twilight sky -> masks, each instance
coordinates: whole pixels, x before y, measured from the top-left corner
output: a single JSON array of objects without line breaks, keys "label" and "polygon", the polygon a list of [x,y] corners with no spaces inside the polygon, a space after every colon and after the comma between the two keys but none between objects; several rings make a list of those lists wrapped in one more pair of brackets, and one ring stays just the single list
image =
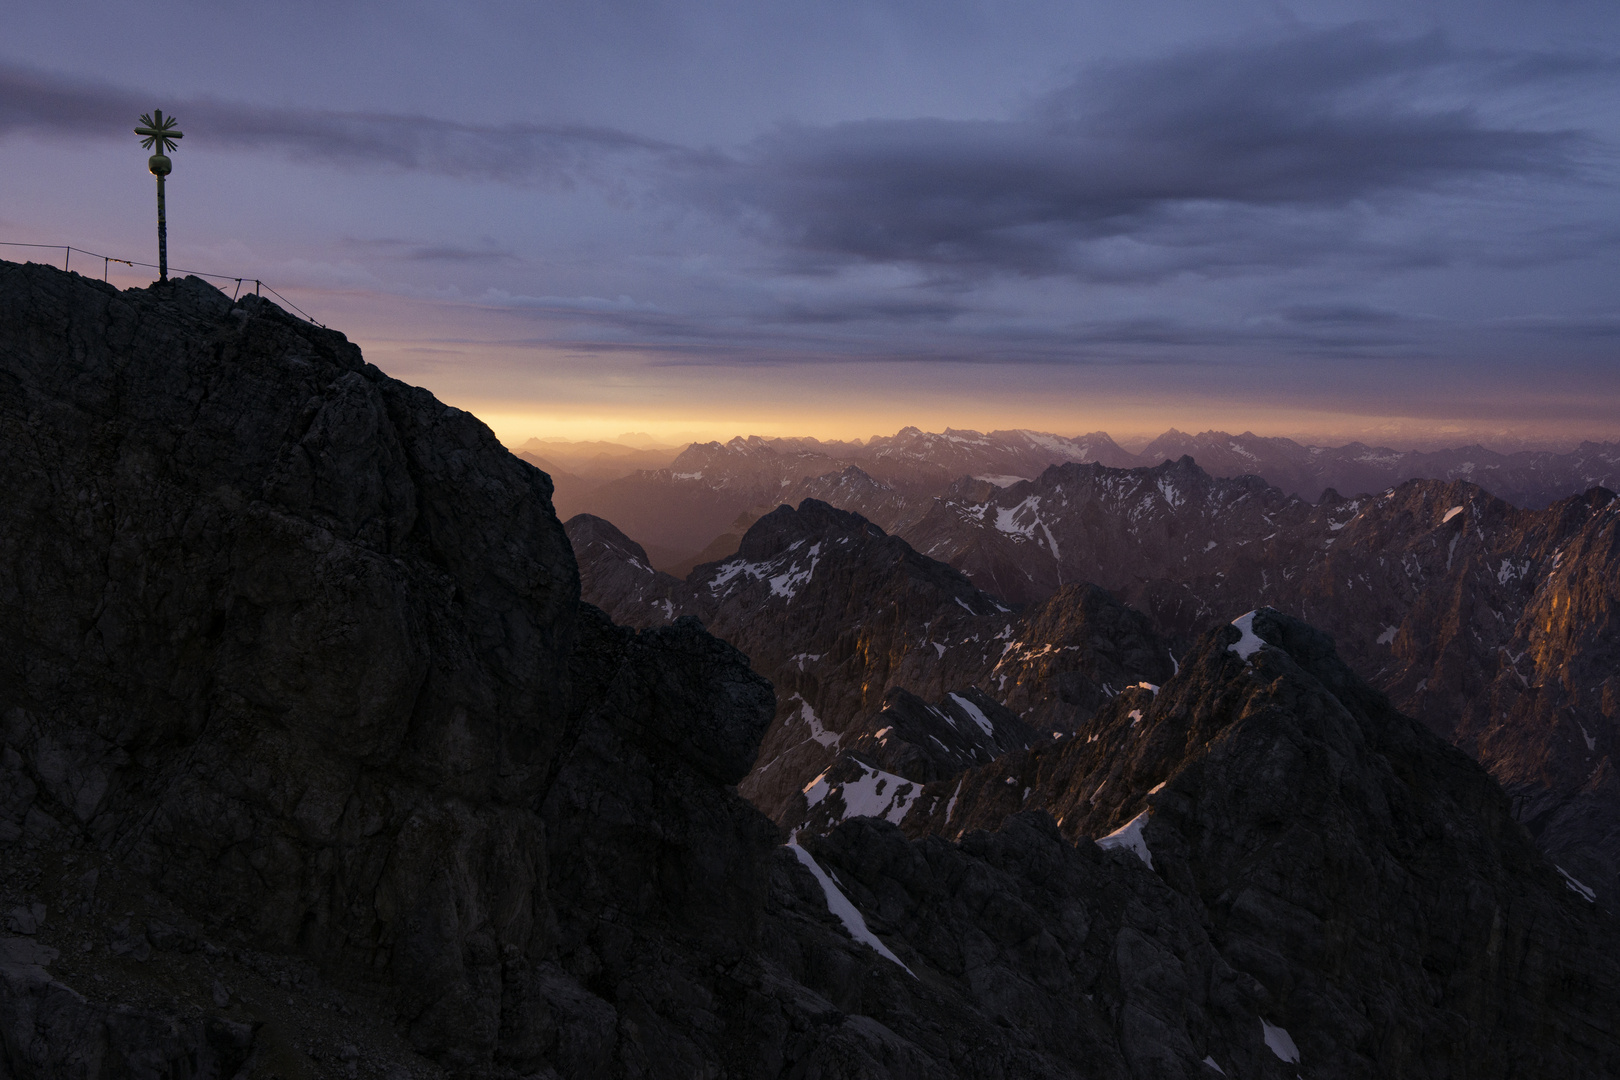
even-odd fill
[{"label": "twilight sky", "polygon": [[154,106],[176,114],[185,133],[168,187],[171,265],[261,278],[361,345],[378,366],[481,415],[503,437],[608,437],[632,429],[671,440],[750,433],[860,437],[914,425],[1153,434],[1170,425],[1417,444],[1620,437],[1620,12],[1613,0],[982,2],[935,0],[482,2],[165,3],[59,0],[8,11],[0,44],[0,240],[62,243],[155,262],[153,184],[132,126]]}]

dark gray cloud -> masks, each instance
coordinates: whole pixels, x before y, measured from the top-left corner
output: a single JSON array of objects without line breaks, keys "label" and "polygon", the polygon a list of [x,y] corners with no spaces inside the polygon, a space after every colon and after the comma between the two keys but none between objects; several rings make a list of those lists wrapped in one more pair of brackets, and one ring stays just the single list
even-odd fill
[{"label": "dark gray cloud", "polygon": [[1489,101],[1488,90],[1499,84],[1611,74],[1614,68],[1587,57],[1509,57],[1458,50],[1439,35],[1394,40],[1366,27],[1349,27],[1255,45],[1207,48],[1160,59],[1090,71],[1007,121],[881,120],[781,129],[746,149],[707,194],[732,214],[797,250],[808,263],[853,259],[917,264],[954,272],[984,269],[1110,277],[1109,259],[1086,249],[1117,237],[1137,238],[1169,253],[1163,266],[1137,269],[1150,276],[1228,260],[1265,262],[1298,238],[1263,237],[1260,250],[1243,250],[1265,225],[1252,211],[1325,211],[1507,178],[1568,179],[1579,173],[1582,134],[1495,121],[1459,100]]},{"label": "dark gray cloud", "polygon": [[[302,108],[273,108],[201,97],[159,103],[181,121],[181,128],[212,147],[280,151],[297,159],[342,166],[380,167],[502,183],[568,186],[583,180],[614,183],[613,164],[628,158],[692,168],[706,156],[667,142],[600,126],[532,123],[474,124],[434,117]],[[20,132],[51,136],[125,138],[140,113],[153,109],[152,95],[110,85],[70,79],[0,63],[0,136]]]},{"label": "dark gray cloud", "polygon": [[[889,119],[783,126],[730,150],[705,150],[598,125],[472,123],[440,117],[255,105],[204,97],[162,102],[146,93],[0,64],[0,132],[133,141],[134,117],[158,104],[179,115],[191,146],[270,152],[340,168],[333,190],[365,173],[419,173],[526,187],[587,188],[582,199],[494,200],[487,214],[471,199],[421,238],[339,242],[434,295],[520,288],[536,295],[489,300],[488,307],[547,324],[545,342],[582,353],[627,351],[683,364],[743,364],[860,359],[1044,363],[1142,363],[1220,355],[1325,357],[1471,355],[1476,345],[1460,321],[1422,317],[1420,310],[1459,312],[1456,268],[1508,270],[1613,258],[1612,149],[1579,128],[1581,94],[1620,85],[1614,56],[1463,48],[1439,34],[1402,37],[1357,25],[1091,67],[1000,120]],[[1516,339],[1608,342],[1614,322],[1604,315],[1503,327]],[[634,186],[636,198],[614,202],[603,231],[585,238],[572,214],[593,211],[595,189]],[[1590,312],[1607,302],[1589,283],[1585,295],[1555,298]],[[1430,291],[1393,294],[1381,284],[1402,275]],[[536,208],[534,223],[497,219],[515,206]]]},{"label": "dark gray cloud", "polygon": [[[1434,355],[1434,335],[1457,329],[1441,320],[1410,318],[1397,313],[1353,305],[1294,308],[1250,318],[1201,319],[1175,314],[1081,319],[1060,323],[1012,324],[974,319],[984,313],[967,304],[848,299],[811,305],[771,307],[748,319],[724,320],[701,314],[643,310],[606,300],[514,297],[493,305],[514,316],[546,325],[545,335],[502,342],[575,352],[636,354],[658,364],[749,367],[788,363],[860,360],[981,364],[1087,365],[1185,363],[1277,353],[1328,358],[1420,357]],[[911,328],[903,338],[892,332],[897,324]]]},{"label": "dark gray cloud", "polygon": [[352,239],[344,241],[345,246],[361,251],[378,253],[390,258],[411,262],[465,263],[498,263],[523,261],[516,253],[497,248],[492,240],[485,238],[479,246],[425,243],[394,238]]},{"label": "dark gray cloud", "polygon": [[1331,325],[1361,326],[1365,327],[1394,326],[1412,321],[1409,315],[1386,308],[1377,308],[1361,304],[1337,303],[1295,305],[1283,308],[1277,313],[1283,318],[1291,322],[1312,326]]},{"label": "dark gray cloud", "polygon": [[[1616,77],[1620,70],[1612,56],[1462,51],[1439,34],[1395,39],[1363,25],[1252,44],[1202,48],[1155,59],[1090,69],[1007,120],[898,119],[783,127],[734,152],[695,149],[606,127],[558,124],[475,124],[434,117],[260,106],[203,98],[171,103],[184,125],[214,146],[277,151],[328,164],[428,172],[457,178],[545,186],[640,184],[648,200],[701,206],[762,240],[796,273],[830,272],[853,261],[910,264],[945,279],[990,271],[1073,275],[1095,281],[1150,281],[1181,273],[1301,265],[1329,255],[1388,266],[1421,264],[1448,257],[1431,236],[1408,246],[1367,241],[1353,215],[1403,199],[1507,180],[1546,183],[1576,178],[1590,140],[1579,132],[1492,119],[1486,111],[1507,89]],[[132,91],[0,65],[0,131],[122,137],[149,101]],[[1519,249],[1500,257],[1536,260]]]},{"label": "dark gray cloud", "polygon": [[780,304],[754,317],[757,322],[788,325],[833,325],[868,322],[895,323],[943,323],[959,317],[970,310],[969,305],[942,298],[899,298],[881,295],[816,301],[809,300]]}]

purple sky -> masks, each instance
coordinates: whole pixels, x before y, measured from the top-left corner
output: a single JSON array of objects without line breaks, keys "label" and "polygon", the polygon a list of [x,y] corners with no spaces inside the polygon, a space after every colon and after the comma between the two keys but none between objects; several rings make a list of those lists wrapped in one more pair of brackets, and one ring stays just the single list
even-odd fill
[{"label": "purple sky", "polygon": [[322,321],[347,331],[381,367],[482,415],[504,438],[764,434],[870,435],[915,425],[1152,433],[1171,425],[1415,443],[1476,438],[1620,438],[1620,6],[1605,2],[997,3],[928,2],[164,5],[66,1],[9,12],[0,42],[1,240],[65,243],[146,260],[154,256],[152,183],[132,127],[153,106],[176,113],[185,132],[168,190],[172,265],[263,278]]}]

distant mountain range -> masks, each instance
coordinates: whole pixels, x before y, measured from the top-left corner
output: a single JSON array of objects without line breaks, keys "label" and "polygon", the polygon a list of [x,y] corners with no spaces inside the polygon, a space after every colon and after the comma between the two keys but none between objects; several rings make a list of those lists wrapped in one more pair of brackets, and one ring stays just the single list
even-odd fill
[{"label": "distant mountain range", "polygon": [[[1620,874],[1620,783],[1612,767],[1620,726],[1620,499],[1601,487],[1540,510],[1521,510],[1465,481],[1415,480],[1371,497],[1308,502],[1252,477],[1216,478],[1187,457],[1147,469],[1068,463],[1011,486],[962,479],[898,536],[816,500],[780,509],[754,523],[734,557],[698,566],[684,582],[652,570],[638,546],[601,520],[580,516],[566,525],[581,562],[583,594],[623,623],[651,626],[690,613],[743,650],[779,690],[778,714],[744,792],[785,825],[796,828],[814,809],[799,792],[847,751],[887,775],[931,784],[971,757],[908,770],[902,745],[936,746],[961,725],[941,708],[978,694],[991,749],[1004,749],[1015,719],[1037,734],[1074,731],[1130,685],[1168,680],[1179,655],[1236,613],[1266,605],[1303,617],[1333,634],[1347,663],[1404,710],[1479,759],[1515,798],[1519,818],[1562,863],[1611,895]],[[902,691],[936,705],[904,728],[886,716],[887,695]],[[825,773],[828,783],[874,781],[846,768]],[[874,482],[847,484],[855,495],[884,490]],[[585,542],[612,533],[616,547]],[[880,732],[889,745],[867,745]]]},{"label": "distant mountain range", "polygon": [[1034,479],[1053,464],[1097,464],[1117,468],[1151,466],[1190,455],[1212,477],[1258,476],[1284,493],[1315,503],[1328,491],[1348,495],[1381,491],[1410,479],[1467,480],[1518,507],[1536,509],[1596,486],[1620,487],[1620,442],[1584,443],[1571,452],[1527,451],[1501,453],[1478,446],[1432,451],[1402,451],[1356,443],[1338,447],[1308,446],[1289,439],[1209,431],[1192,436],[1172,428],[1135,455],[1101,432],[1070,438],[1025,430],[924,432],[909,426],[894,435],[856,442],[750,437],[671,448],[640,449],[608,443],[526,443],[518,452],[553,476],[558,513],[565,519],[583,511],[607,519],[638,541],[658,567],[688,572],[702,553],[719,558],[748,522],[779,506],[814,497],[857,512],[891,532],[903,532],[929,512],[935,499],[966,477],[1001,486]]}]

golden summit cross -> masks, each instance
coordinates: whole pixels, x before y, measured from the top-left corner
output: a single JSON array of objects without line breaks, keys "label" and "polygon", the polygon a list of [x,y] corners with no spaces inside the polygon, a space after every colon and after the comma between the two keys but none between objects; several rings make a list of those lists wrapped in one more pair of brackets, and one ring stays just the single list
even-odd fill
[{"label": "golden summit cross", "polygon": [[165,178],[172,170],[172,162],[165,152],[177,149],[177,140],[183,137],[183,133],[174,129],[177,122],[172,116],[165,117],[160,109],[140,117],[140,126],[134,129],[134,133],[143,136],[142,147],[156,150],[149,159],[149,169],[157,181],[157,196],[160,281],[167,281],[166,224],[165,203]]}]

